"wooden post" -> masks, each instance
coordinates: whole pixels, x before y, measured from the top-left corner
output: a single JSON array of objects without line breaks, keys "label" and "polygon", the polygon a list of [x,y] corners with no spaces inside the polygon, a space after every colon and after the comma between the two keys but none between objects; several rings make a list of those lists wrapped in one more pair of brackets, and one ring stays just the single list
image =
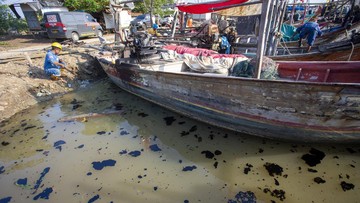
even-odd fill
[{"label": "wooden post", "polygon": [[276,0],[275,5],[273,2],[271,5],[271,7],[270,7],[272,11],[271,10],[272,15],[270,19],[270,16],[269,18],[271,22],[270,24],[269,22],[267,34],[268,36],[268,45],[266,51],[266,55],[270,55],[272,53],[275,41],[275,36],[277,32],[277,24],[280,13],[279,8],[279,1],[281,0]]},{"label": "wooden post", "polygon": [[292,25],[294,21],[293,19],[294,17],[296,2],[296,0],[294,0],[294,1],[291,13],[290,18],[290,25]]},{"label": "wooden post", "polygon": [[268,19],[270,4],[271,0],[263,0],[262,11],[260,23],[260,30],[258,38],[258,42],[256,58],[256,69],[255,74],[256,78],[260,79],[261,69],[264,52],[264,48],[266,47],[266,29],[268,21]]},{"label": "wooden post", "polygon": [[176,9],[175,11],[174,18],[171,31],[171,38],[174,38],[175,33],[176,29],[176,25],[178,21],[178,14],[179,12],[176,6],[175,10]]},{"label": "wooden post", "polygon": [[308,4],[308,0],[307,0],[305,6],[304,12],[304,16],[302,20],[302,24],[304,24],[306,19],[306,16],[309,5]]},{"label": "wooden post", "polygon": [[[287,6],[287,2],[288,1],[284,0],[281,3],[281,7],[280,5],[281,12],[279,20],[278,28],[278,32],[281,32],[281,28],[284,20],[284,15],[286,12]],[[273,55],[273,56],[277,54],[277,49],[280,39],[281,38],[277,37],[275,38],[274,47],[272,51],[271,55]]]}]

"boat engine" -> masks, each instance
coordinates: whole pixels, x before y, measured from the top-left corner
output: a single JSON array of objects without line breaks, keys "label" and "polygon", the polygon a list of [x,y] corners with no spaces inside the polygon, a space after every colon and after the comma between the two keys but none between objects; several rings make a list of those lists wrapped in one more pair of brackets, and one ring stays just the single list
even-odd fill
[{"label": "boat engine", "polygon": [[157,54],[157,48],[155,44],[154,40],[151,35],[145,32],[137,32],[133,34],[133,41],[131,47],[130,45],[131,50],[130,57],[135,58],[139,61],[145,62],[143,61],[147,60],[145,61],[149,62],[152,60],[160,59],[160,55]]}]

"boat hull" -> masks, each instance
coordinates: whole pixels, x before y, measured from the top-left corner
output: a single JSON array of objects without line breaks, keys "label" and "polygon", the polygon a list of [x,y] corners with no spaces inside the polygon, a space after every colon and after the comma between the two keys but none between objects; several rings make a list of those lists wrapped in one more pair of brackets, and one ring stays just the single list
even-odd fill
[{"label": "boat hull", "polygon": [[[217,76],[210,74],[179,73],[145,70],[136,64],[122,63],[116,65],[100,59],[101,65],[112,81],[121,88],[131,93],[186,116],[217,126],[252,135],[274,139],[289,140],[305,142],[360,142],[360,86],[356,84],[328,84],[263,80]],[[169,67],[179,65],[169,63]]]}]

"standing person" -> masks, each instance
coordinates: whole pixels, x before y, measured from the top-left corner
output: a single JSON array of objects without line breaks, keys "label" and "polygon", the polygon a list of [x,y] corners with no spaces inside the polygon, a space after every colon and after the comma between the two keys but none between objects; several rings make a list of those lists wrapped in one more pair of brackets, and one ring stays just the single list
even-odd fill
[{"label": "standing person", "polygon": [[193,23],[192,25],[193,22],[192,17],[193,16],[189,15],[187,20],[186,27],[190,28],[193,27]]},{"label": "standing person", "polygon": [[322,31],[321,31],[318,23],[317,22],[317,18],[315,17],[311,19],[306,23],[300,27],[295,30],[297,31],[293,34],[292,38],[298,33],[300,33],[299,38],[299,47],[301,47],[302,39],[303,39],[307,38],[307,42],[308,46],[307,52],[309,52],[314,43],[317,36],[321,36],[322,35]]},{"label": "standing person", "polygon": [[53,80],[57,80],[61,75],[61,69],[64,69],[65,67],[65,63],[62,62],[62,61],[58,56],[62,49],[62,45],[60,43],[56,42],[55,42],[51,44],[51,47],[53,48],[46,53],[44,65],[44,70],[46,75],[51,76],[49,77]]}]

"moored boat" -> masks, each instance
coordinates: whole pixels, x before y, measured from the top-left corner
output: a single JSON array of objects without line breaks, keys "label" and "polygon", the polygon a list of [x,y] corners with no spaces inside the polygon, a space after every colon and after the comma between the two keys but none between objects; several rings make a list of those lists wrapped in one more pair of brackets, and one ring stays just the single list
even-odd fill
[{"label": "moored boat", "polygon": [[360,142],[360,84],[309,82],[305,82],[285,80],[269,80],[228,76],[223,74],[191,72],[185,63],[180,60],[165,60],[158,58],[152,61],[139,62],[138,59],[129,57],[117,59],[115,63],[107,56],[99,55],[98,60],[112,81],[124,90],[169,109],[206,123],[248,134],[274,139],[291,140],[307,142]]},{"label": "moored boat", "polygon": [[[261,32],[259,36],[255,65],[251,69],[252,63],[243,55],[227,55],[216,53],[211,50],[190,49],[177,46],[167,47],[157,45],[146,33],[133,33],[134,37],[130,46],[131,54],[125,57],[113,58],[114,53],[107,53],[103,52],[96,57],[110,79],[122,89],[154,103],[189,117],[209,124],[252,135],[274,139],[289,140],[305,142],[360,142],[360,83],[345,83],[350,76],[339,76],[334,70],[338,68],[327,68],[324,78],[318,79],[321,81],[311,81],[311,74],[316,75],[319,68],[310,67],[315,64],[310,62],[306,65],[311,68],[301,68],[297,65],[290,62],[281,62],[297,73],[296,78],[286,76],[293,74],[278,63],[264,60],[264,51],[267,46],[267,32]],[[262,14],[260,22],[260,30],[267,30],[267,19],[275,19],[269,17],[269,9],[272,1],[264,0],[262,4]],[[277,80],[271,79],[262,79],[261,72],[276,70],[276,64],[286,73],[284,77]],[[206,7],[205,11],[212,8]],[[306,72],[306,77],[301,76]],[[277,3],[277,7],[282,7]]]}]

